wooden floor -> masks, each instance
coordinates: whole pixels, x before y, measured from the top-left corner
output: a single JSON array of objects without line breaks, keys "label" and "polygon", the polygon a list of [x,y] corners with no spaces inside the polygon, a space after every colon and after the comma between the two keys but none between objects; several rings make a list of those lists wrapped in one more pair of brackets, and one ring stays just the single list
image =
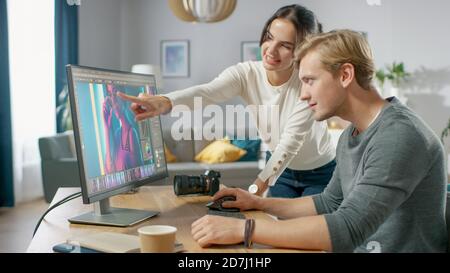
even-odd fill
[{"label": "wooden floor", "polygon": [[13,208],[0,208],[0,253],[18,253],[25,252],[31,240],[34,229],[37,222],[41,216],[49,206],[49,204],[45,202],[44,198],[20,204]]}]

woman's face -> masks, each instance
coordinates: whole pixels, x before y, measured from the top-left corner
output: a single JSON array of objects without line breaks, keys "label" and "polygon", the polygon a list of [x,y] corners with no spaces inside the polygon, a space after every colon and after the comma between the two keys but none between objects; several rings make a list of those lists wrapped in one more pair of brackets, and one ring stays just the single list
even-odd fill
[{"label": "woman's face", "polygon": [[261,48],[264,67],[270,71],[283,71],[291,68],[294,61],[294,52],[297,32],[295,26],[289,21],[285,19],[275,19],[271,24],[266,35],[266,39]]}]

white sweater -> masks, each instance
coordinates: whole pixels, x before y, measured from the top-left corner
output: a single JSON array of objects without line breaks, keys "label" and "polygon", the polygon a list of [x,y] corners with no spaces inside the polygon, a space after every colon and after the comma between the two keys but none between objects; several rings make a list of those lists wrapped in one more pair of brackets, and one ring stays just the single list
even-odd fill
[{"label": "white sweater", "polygon": [[[262,62],[244,62],[228,68],[212,81],[208,83],[165,94],[171,101],[173,106],[180,105],[185,105],[192,109],[194,108],[194,97],[203,97],[202,106],[223,102],[239,95],[249,105],[278,105],[280,111],[278,124],[280,135],[274,138],[265,134],[264,130],[258,129],[260,136],[272,152],[272,156],[258,177],[265,182],[268,178],[271,186],[276,180],[286,167],[296,170],[311,170],[324,165],[335,158],[335,150],[325,121],[319,122],[315,121],[308,103],[299,99],[301,86],[301,82],[298,77],[298,70],[294,71],[290,79],[281,86],[273,86],[269,83],[266,72]],[[268,119],[269,127],[275,126]],[[266,141],[271,137],[278,141]],[[253,117],[257,119],[257,114],[254,110]]]}]

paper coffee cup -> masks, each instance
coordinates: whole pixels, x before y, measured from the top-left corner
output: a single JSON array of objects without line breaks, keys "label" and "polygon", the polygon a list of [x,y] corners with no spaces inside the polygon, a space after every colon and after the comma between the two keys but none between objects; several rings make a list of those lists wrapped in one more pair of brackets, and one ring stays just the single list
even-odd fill
[{"label": "paper coffee cup", "polygon": [[174,251],[174,247],[176,236],[177,228],[172,226],[162,225],[151,225],[149,226],[145,226],[138,229],[140,239],[141,251],[143,253],[171,253]]}]

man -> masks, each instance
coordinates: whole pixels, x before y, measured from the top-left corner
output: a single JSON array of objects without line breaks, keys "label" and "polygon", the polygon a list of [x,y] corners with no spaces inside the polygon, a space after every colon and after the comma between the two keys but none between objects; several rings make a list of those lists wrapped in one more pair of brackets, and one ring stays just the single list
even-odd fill
[{"label": "man", "polygon": [[445,252],[448,240],[444,213],[447,181],[443,148],[437,137],[421,119],[394,97],[384,100],[378,93],[372,83],[375,68],[371,51],[367,42],[359,33],[348,30],[341,30],[310,37],[296,52],[300,62],[299,75],[302,82],[301,99],[308,101],[316,120],[323,120],[337,116],[352,123],[340,137],[337,149],[337,166],[332,179],[322,194],[294,199],[261,198],[239,189],[223,189],[215,195],[214,199],[229,195],[236,195],[236,201],[223,203],[223,207],[238,207],[242,210],[255,209],[261,210],[285,220],[280,221],[242,220],[210,216],[205,216],[192,224],[192,235],[202,247],[212,244],[232,244],[250,241],[280,247],[323,250],[337,252],[366,252],[370,251],[393,252]]}]

